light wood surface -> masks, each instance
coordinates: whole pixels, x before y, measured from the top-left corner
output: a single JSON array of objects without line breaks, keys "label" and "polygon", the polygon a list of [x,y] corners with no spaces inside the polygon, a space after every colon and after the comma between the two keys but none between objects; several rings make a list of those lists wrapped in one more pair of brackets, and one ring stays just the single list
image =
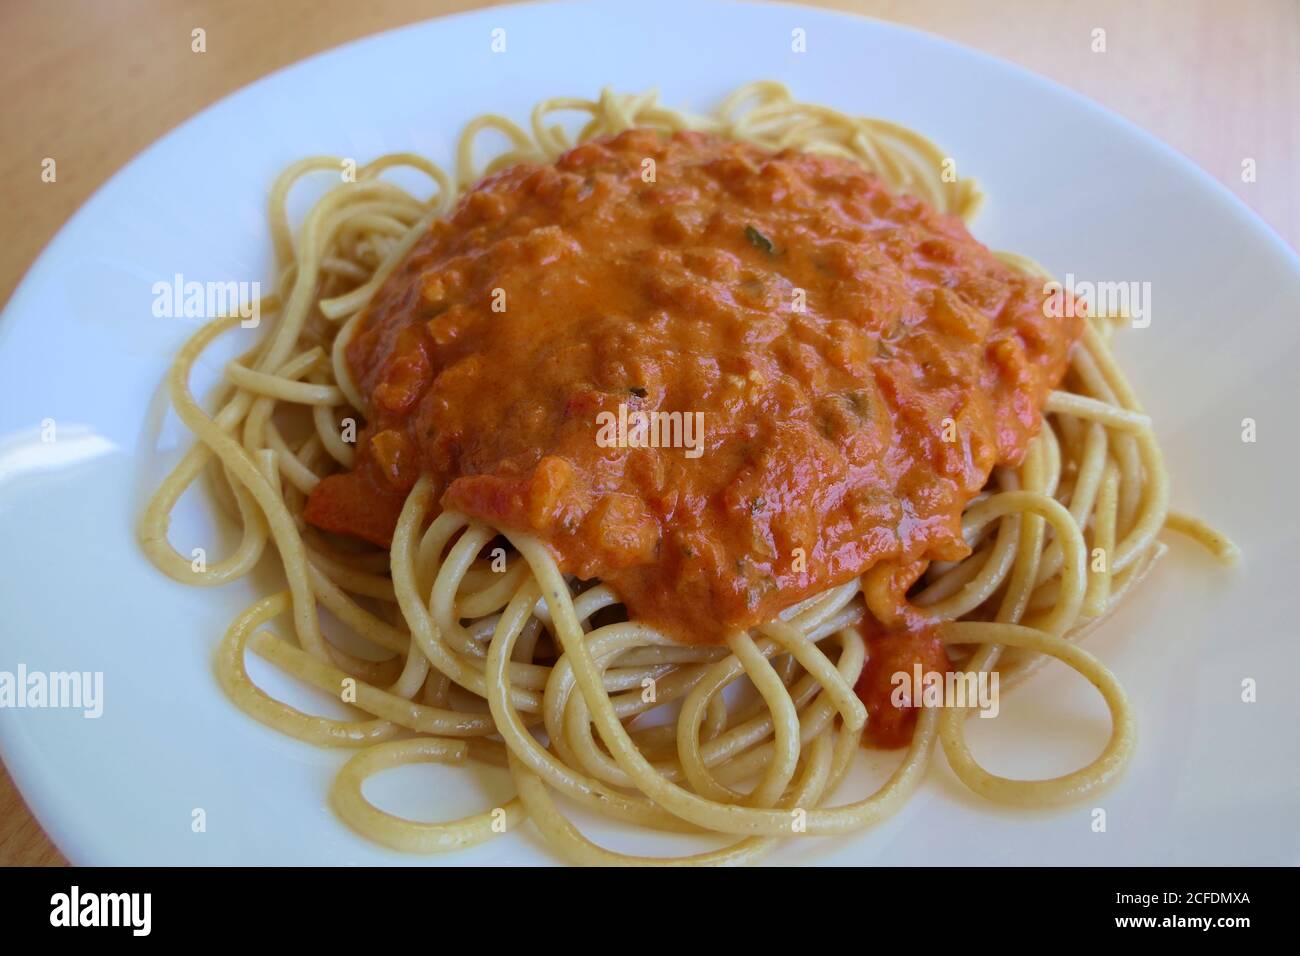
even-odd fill
[{"label": "light wood surface", "polygon": [[[0,207],[4,212],[5,241],[0,251],[0,301],[5,301],[40,250],[95,189],[139,151],[203,107],[278,68],[351,39],[434,16],[493,4],[467,0],[18,0],[0,4],[0,89],[5,90],[0,139]],[[1300,247],[1300,8],[1296,0],[1039,0],[820,0],[819,5],[912,25],[1028,67],[1099,101],[1179,149],[1251,206],[1294,247]],[[44,865],[64,862],[27,810],[7,774],[0,771],[0,865]],[[200,57],[190,51],[193,28],[206,29],[208,51]],[[48,156],[57,160],[57,183],[41,183],[41,162]],[[1256,181],[1241,179],[1243,159],[1255,160]],[[1093,51],[1096,29],[1105,30],[1106,52]],[[0,667],[5,663],[0,627]]]}]

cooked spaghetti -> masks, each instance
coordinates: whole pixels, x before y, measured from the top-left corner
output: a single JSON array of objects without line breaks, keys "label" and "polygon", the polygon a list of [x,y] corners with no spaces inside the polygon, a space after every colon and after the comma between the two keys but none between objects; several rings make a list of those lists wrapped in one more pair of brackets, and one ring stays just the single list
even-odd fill
[{"label": "cooked spaghetti", "polygon": [[[547,100],[535,109],[529,133],[499,115],[479,116],[461,134],[455,179],[417,155],[385,155],[323,195],[294,234],[285,208],[290,187],[304,175],[347,168],[335,157],[295,164],[273,186],[270,209],[279,291],[260,305],[271,331],[228,367],[209,414],[188,390],[194,360],[240,318],[214,320],[183,347],[167,380],[176,414],[199,438],[146,507],[140,540],[156,566],[183,583],[217,586],[248,574],[272,544],[287,585],[242,612],[219,646],[218,675],[233,701],[256,719],[310,743],[358,749],[335,780],[332,805],[361,834],[400,851],[440,851],[482,843],[528,818],[567,860],[582,863],[733,863],[754,860],[784,837],[858,831],[894,811],[920,783],[936,744],[969,788],[995,801],[1034,807],[1076,800],[1113,780],[1134,750],[1134,715],[1113,675],[1077,644],[1163,554],[1162,527],[1193,536],[1228,562],[1236,549],[1199,522],[1168,512],[1169,482],[1149,420],[1109,353],[1116,322],[1067,299],[1045,308],[1046,272],[1020,256],[990,253],[965,231],[981,197],[931,142],[901,126],[797,102],[777,83],[742,87],[708,117],[665,109],[652,94]],[[1111,739],[1093,763],[1053,780],[1010,780],[985,771],[964,743],[967,707],[890,702],[893,675],[913,669],[1000,674],[1003,687],[1054,656],[1099,689],[1112,715]],[[518,793],[507,805],[444,824],[402,820],[369,804],[361,790],[369,775],[404,763],[471,759],[508,766]],[[594,845],[559,811],[555,792],[596,813],[657,830],[731,834],[731,846],[678,859],[632,857]],[[204,474],[243,534],[230,556],[202,568],[171,547],[168,516],[185,490]],[[247,649],[359,709],[359,720],[325,719],[274,700],[248,678]],[[884,786],[847,804],[833,798],[861,743],[907,749]],[[422,202],[382,175],[401,165],[428,175],[438,191]],[[375,649],[360,657],[324,636],[322,609]],[[490,128],[511,144],[483,170],[475,166],[476,137]],[[574,144],[552,113],[588,114]],[[293,639],[264,628],[289,617]]]}]

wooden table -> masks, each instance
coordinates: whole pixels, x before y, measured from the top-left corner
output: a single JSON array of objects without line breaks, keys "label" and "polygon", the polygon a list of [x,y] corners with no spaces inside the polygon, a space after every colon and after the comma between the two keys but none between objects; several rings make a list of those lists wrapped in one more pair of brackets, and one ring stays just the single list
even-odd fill
[{"label": "wooden table", "polygon": [[[0,207],[5,210],[6,241],[0,253],[0,297],[4,302],[42,247],[97,187],[138,152],[197,110],[283,65],[363,35],[434,16],[493,4],[466,0],[115,0],[8,0],[0,11],[0,89],[7,91],[0,137]],[[821,0],[819,4],[918,27],[1015,62],[1068,85],[1141,125],[1186,154],[1258,212],[1295,248],[1300,245],[1300,4],[1292,0],[1097,0],[1086,4],[1058,0]],[[0,771],[0,864],[56,864],[64,861],[31,817],[7,775]],[[41,162],[47,156],[58,160],[57,184],[41,183]],[[196,26],[207,30],[207,53],[192,55],[190,34]],[[1255,159],[1256,181],[1242,181],[1242,162]],[[1096,29],[1105,30],[1106,52],[1093,52]]]}]

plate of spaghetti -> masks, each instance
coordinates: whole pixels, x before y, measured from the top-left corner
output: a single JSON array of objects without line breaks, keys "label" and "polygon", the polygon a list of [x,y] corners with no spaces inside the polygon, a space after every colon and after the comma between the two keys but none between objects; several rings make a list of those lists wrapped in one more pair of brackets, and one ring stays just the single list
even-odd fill
[{"label": "plate of spaghetti", "polygon": [[0,721],[2,753],[37,815],[74,862],[745,864],[759,862],[1295,862],[1295,709],[1275,680],[1300,658],[1282,628],[1293,521],[1283,503],[1297,459],[1288,358],[1297,355],[1300,262],[1211,179],[1121,120],[1024,72],[904,29],[796,8],[695,4],[650,10],[561,5],[496,9],[370,37],[260,81],[190,121],[133,162],[79,213],[35,266],[0,322],[0,523],[10,544],[0,592],[13,617],[6,655],[30,671],[99,674],[98,714],[16,708]]}]

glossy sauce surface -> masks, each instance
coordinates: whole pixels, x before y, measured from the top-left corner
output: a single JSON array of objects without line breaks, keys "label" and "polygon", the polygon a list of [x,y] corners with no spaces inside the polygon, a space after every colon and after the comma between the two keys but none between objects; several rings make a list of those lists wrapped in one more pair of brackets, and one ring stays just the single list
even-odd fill
[{"label": "glossy sauce surface", "polygon": [[[307,519],[319,527],[387,545],[405,495],[423,471],[435,476],[442,506],[543,539],[565,572],[613,585],[632,615],[688,642],[713,642],[885,560],[898,565],[901,591],[929,561],[963,558],[960,515],[997,463],[1017,464],[1039,425],[1041,404],[1062,375],[1082,320],[1044,316],[1042,283],[998,261],[958,220],[889,190],[851,160],[791,152],[776,154],[708,135],[633,131],[577,147],[552,165],[515,167],[491,177],[464,197],[450,219],[436,223],[377,293],[346,353],[350,370],[370,405],[354,471],[324,478],[308,500]],[[700,447],[602,447],[602,423],[638,412],[702,414]]]}]

